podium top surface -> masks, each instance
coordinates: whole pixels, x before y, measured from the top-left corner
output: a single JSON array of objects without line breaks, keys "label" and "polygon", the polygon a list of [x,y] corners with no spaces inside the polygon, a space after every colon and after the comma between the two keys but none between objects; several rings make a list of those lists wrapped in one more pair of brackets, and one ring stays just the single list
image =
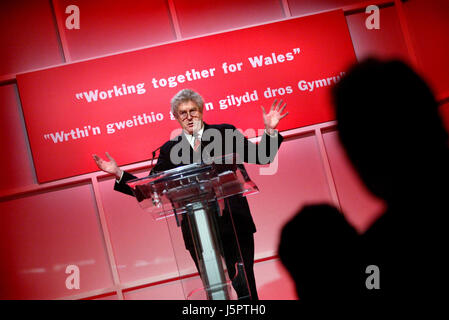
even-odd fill
[{"label": "podium top surface", "polygon": [[245,196],[259,192],[257,186],[252,182],[247,173],[245,167],[241,164],[233,163],[227,162],[213,163],[195,163],[182,166],[153,174],[143,178],[135,179],[128,181],[127,184],[132,188],[137,199],[141,207],[146,211],[151,212],[156,219],[175,213],[184,213],[187,206],[195,202],[208,202],[221,200],[228,197],[236,195]]}]

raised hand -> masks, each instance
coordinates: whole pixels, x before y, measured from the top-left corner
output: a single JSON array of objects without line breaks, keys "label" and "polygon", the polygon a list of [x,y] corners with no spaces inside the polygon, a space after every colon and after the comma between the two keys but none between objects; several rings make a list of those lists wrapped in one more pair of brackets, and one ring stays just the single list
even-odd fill
[{"label": "raised hand", "polygon": [[108,173],[113,174],[118,178],[120,178],[122,173],[122,171],[118,166],[115,160],[110,156],[108,152],[106,152],[106,156],[108,157],[110,161],[106,161],[101,158],[97,155],[93,154],[94,161],[95,161],[99,169],[103,171]]},{"label": "raised hand", "polygon": [[[283,101],[281,99],[277,105],[277,99],[275,99],[268,113],[266,113],[264,108],[262,105],[263,117],[265,128],[269,134],[273,134],[276,127],[281,119],[288,115],[288,112],[282,115],[281,114],[285,108],[286,106],[286,102],[282,105]],[[282,106],[280,109],[281,104]]]}]

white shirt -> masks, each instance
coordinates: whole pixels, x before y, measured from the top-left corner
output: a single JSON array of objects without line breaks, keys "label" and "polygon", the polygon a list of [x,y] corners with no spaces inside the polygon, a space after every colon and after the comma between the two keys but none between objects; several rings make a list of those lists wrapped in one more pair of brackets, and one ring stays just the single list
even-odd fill
[{"label": "white shirt", "polygon": [[[195,135],[191,135],[189,134],[185,131],[183,131],[184,134],[191,146],[194,148],[195,136]],[[196,136],[201,140],[204,130],[204,123],[202,127],[197,133],[196,132]],[[276,137],[278,133],[277,129],[273,134],[269,134],[266,129],[265,132],[268,136],[272,137]]]},{"label": "white shirt", "polygon": [[[195,135],[191,135],[189,134],[185,131],[183,131],[183,133],[192,147],[194,149]],[[196,133],[196,136],[201,140],[204,130],[204,122],[203,125],[201,129]],[[270,136],[273,137],[277,136],[278,132],[279,131],[275,130],[274,134],[270,135],[265,129],[265,133]],[[116,180],[118,184],[121,180],[123,176],[123,171],[120,179],[116,179]]]},{"label": "white shirt", "polygon": [[193,148],[194,148],[195,136],[196,136],[201,140],[202,135],[204,131],[204,123],[202,127],[195,135],[191,135],[184,131],[183,132],[185,136],[192,147]]}]

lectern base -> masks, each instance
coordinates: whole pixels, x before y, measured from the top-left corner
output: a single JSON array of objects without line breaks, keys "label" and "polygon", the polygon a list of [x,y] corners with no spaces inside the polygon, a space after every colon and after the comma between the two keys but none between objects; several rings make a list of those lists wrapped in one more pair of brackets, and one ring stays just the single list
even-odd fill
[{"label": "lectern base", "polygon": [[229,293],[223,260],[220,254],[222,250],[220,243],[216,212],[219,203],[213,203],[195,202],[186,206],[189,223],[191,228],[196,236],[193,240],[195,248],[199,269],[206,293],[209,300],[229,300]]},{"label": "lectern base", "polygon": [[[152,213],[155,219],[166,218],[181,283],[185,297],[189,299],[200,299],[225,300],[239,298],[249,298],[249,288],[240,248],[232,219],[232,213],[229,207],[226,211],[222,202],[233,196],[244,196],[258,192],[257,186],[250,180],[242,164],[240,167],[237,154],[232,154],[217,158],[213,163],[196,163],[154,174],[144,178],[131,180],[126,183],[132,188],[141,207]],[[196,277],[184,277],[184,275],[192,275],[197,270],[202,281]],[[224,210],[229,216],[221,216]],[[194,261],[187,258],[189,252]],[[195,287],[204,289],[191,290]],[[173,215],[176,219],[168,219]],[[179,233],[180,226],[183,234]]]},{"label": "lectern base", "polygon": [[[237,300],[237,296],[234,290],[233,290],[231,281],[230,281],[226,283],[224,283],[222,288],[220,288],[219,292],[218,290],[219,294],[212,295],[209,291],[209,290],[203,287],[199,288],[196,289],[187,294],[187,300]],[[228,293],[225,295],[223,295],[223,291],[224,292]]]}]

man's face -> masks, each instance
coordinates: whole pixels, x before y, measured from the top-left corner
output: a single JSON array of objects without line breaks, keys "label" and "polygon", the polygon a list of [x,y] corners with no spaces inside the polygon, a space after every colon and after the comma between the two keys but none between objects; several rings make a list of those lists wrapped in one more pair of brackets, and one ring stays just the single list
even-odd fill
[{"label": "man's face", "polygon": [[192,135],[200,130],[203,124],[203,120],[202,119],[203,115],[199,107],[192,101],[188,101],[183,103],[178,106],[177,114],[175,116],[177,120],[180,124],[183,130],[185,130],[188,134]]}]

